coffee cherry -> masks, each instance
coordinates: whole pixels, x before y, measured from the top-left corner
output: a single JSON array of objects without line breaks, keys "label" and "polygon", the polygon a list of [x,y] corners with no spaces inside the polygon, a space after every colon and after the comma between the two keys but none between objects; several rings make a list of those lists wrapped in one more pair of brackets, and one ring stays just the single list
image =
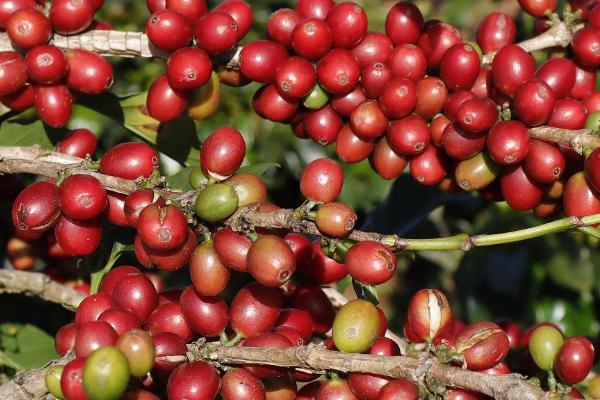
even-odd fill
[{"label": "coffee cherry", "polygon": [[68,399],[85,400],[89,399],[84,390],[82,379],[84,365],[85,363],[85,358],[75,358],[67,363],[64,367],[61,378],[60,385],[63,395]]},{"label": "coffee cherry", "polygon": [[220,262],[214,249],[213,242],[209,241],[197,246],[192,255],[190,262],[190,276],[195,289],[201,296],[217,296],[224,290],[229,282],[230,274],[230,270]]},{"label": "coffee cherry", "polygon": [[177,50],[169,58],[167,64],[167,71],[166,75],[170,85],[173,89],[180,90],[191,90],[204,85],[210,80],[212,72],[212,64],[210,59],[206,52],[199,48],[188,47]]},{"label": "coffee cherry", "polygon": [[202,170],[205,176],[218,178],[222,176],[226,176],[233,175],[237,169],[241,166],[246,150],[246,145],[243,137],[240,132],[233,128],[229,127],[223,127],[212,132],[205,141],[202,146],[200,155],[200,159]]},{"label": "coffee cherry", "polygon": [[0,101],[3,105],[12,110],[17,111],[23,111],[28,109],[34,106],[34,90],[32,85],[27,84],[16,91],[8,95],[0,96]]},{"label": "coffee cherry", "polygon": [[185,343],[189,341],[193,338],[193,333],[185,318],[181,307],[178,303],[170,302],[158,306],[149,317],[145,327],[151,335],[162,332],[170,332],[180,336]]},{"label": "coffee cherry", "polygon": [[600,44],[600,31],[591,27],[584,27],[576,32],[572,40],[571,47],[578,61],[587,66],[596,66],[600,65],[600,57],[597,53],[597,49]]},{"label": "coffee cherry", "polygon": [[476,35],[477,43],[480,47],[483,53],[487,53],[497,51],[506,45],[512,44],[514,42],[516,35],[516,25],[513,19],[507,14],[499,12],[492,12],[485,17],[479,24]]},{"label": "coffee cherry", "polygon": [[219,388],[219,373],[209,364],[202,361],[197,361],[183,364],[176,369],[170,377],[167,386],[167,395],[170,400],[198,400],[211,399],[217,396]]},{"label": "coffee cherry", "polygon": [[[332,109],[338,114],[345,117],[350,117],[355,108],[366,101],[368,100],[360,86],[358,86],[351,91],[347,93],[332,96],[330,103]],[[321,86],[317,84],[316,88]],[[327,103],[327,97],[324,102]],[[305,104],[306,107],[306,101]]]},{"label": "coffee cherry", "polygon": [[282,285],[290,279],[296,268],[294,253],[283,239],[277,236],[271,235],[266,235],[258,238],[249,249],[247,256],[247,264],[248,272],[260,283],[266,286],[275,287]]},{"label": "coffee cherry", "polygon": [[278,68],[289,56],[286,48],[279,43],[267,40],[253,41],[249,45],[244,46],[240,54],[240,71],[248,78],[254,81],[265,83],[272,83],[275,79],[275,74]]},{"label": "coffee cherry", "polygon": [[95,135],[90,130],[83,128],[72,130],[60,140],[56,145],[55,150],[58,152],[78,157],[84,158],[88,155],[92,155],[95,153],[97,145],[97,140]]},{"label": "coffee cherry", "polygon": [[425,341],[432,340],[449,326],[452,320],[452,312],[446,296],[440,291],[436,289],[422,289],[413,295],[409,303],[407,313],[407,321],[411,330],[416,336]]},{"label": "coffee cherry", "polygon": [[514,98],[514,111],[518,118],[528,126],[536,126],[541,125],[547,122],[552,114],[555,105],[556,97],[551,88],[545,82],[533,79],[524,83],[517,89]]},{"label": "coffee cherry", "polygon": [[490,132],[487,138],[487,148],[490,155],[493,160],[502,165],[508,165],[520,163],[528,154],[530,140],[527,129],[520,121],[502,121],[495,125]]},{"label": "coffee cherry", "polygon": [[335,345],[338,350],[343,352],[360,353],[368,349],[376,341],[381,322],[377,309],[372,303],[364,300],[357,299],[351,301],[346,304],[338,311],[333,324],[333,340]]},{"label": "coffee cherry", "polygon": [[361,73],[361,88],[365,95],[369,98],[375,99],[381,96],[386,85],[392,78],[392,72],[389,67],[382,63],[376,63],[366,66]]},{"label": "coffee cherry", "polygon": [[36,0],[8,0],[1,2],[0,7],[0,28],[5,29],[7,22],[11,15],[20,10],[23,9],[33,8],[36,7]]},{"label": "coffee cherry", "polygon": [[584,337],[576,336],[566,338],[557,355],[554,367],[560,380],[567,385],[573,385],[582,381],[586,378],[592,367],[594,362],[594,347],[590,341]]},{"label": "coffee cherry", "polygon": [[503,170],[500,180],[501,189],[504,197],[507,202],[514,210],[521,211],[525,211],[533,208],[539,204],[542,199],[544,189],[542,185],[534,181],[526,174],[521,165],[513,165]]},{"label": "coffee cherry", "polygon": [[274,325],[279,315],[282,301],[282,294],[278,288],[272,288],[264,286],[256,282],[254,282],[245,286],[237,292],[231,304],[230,311],[230,324],[232,329],[237,333],[245,337],[249,337],[269,331]]},{"label": "coffee cherry", "polygon": [[[186,46],[192,40],[192,27],[189,21],[181,14],[173,10],[166,9],[155,12],[146,23],[145,31],[151,43],[161,49],[168,51],[173,51]],[[210,53],[210,51],[203,46],[203,42],[197,37],[197,29],[194,33],[198,46],[206,50]],[[206,18],[206,16],[198,21],[196,27],[201,26],[200,22]],[[214,41],[217,42],[216,37],[213,37]]]},{"label": "coffee cherry", "polygon": [[346,379],[337,379],[320,382],[322,383],[315,397],[313,397],[317,400],[356,400],[358,399],[352,391]]},{"label": "coffee cherry", "polygon": [[238,34],[239,38],[243,38],[251,29],[253,21],[253,12],[251,6],[246,1],[240,0],[224,0],[215,7],[213,11],[226,13],[232,17],[236,23],[238,28]]},{"label": "coffee cherry", "polygon": [[222,12],[212,11],[199,19],[195,22],[193,35],[197,46],[204,50],[210,55],[215,55],[228,52],[235,47],[240,37],[238,31],[238,26],[236,22],[229,14]]},{"label": "coffee cherry", "polygon": [[283,45],[290,50],[291,47],[292,33],[295,28],[303,19],[301,15],[295,10],[287,8],[280,8],[272,13],[267,20],[266,27],[267,37],[270,39]]},{"label": "coffee cherry", "polygon": [[552,12],[556,9],[557,5],[557,0],[518,0],[519,4],[524,11],[531,15],[535,17],[544,17],[547,13]]},{"label": "coffee cherry", "polygon": [[315,222],[319,230],[326,235],[339,237],[348,235],[354,227],[357,218],[355,213],[352,208],[343,203],[333,202],[328,202],[321,206],[317,212]]},{"label": "coffee cherry", "polygon": [[359,63],[361,69],[376,63],[385,63],[392,52],[393,48],[393,45],[389,38],[383,33],[368,31],[360,43],[350,50]]},{"label": "coffee cherry", "polygon": [[570,177],[564,189],[563,198],[563,207],[566,216],[585,216],[600,213],[600,195],[592,185],[583,172],[579,172]]},{"label": "coffee cherry", "polygon": [[335,312],[330,301],[321,288],[317,286],[300,286],[293,292],[291,300],[294,308],[306,311],[310,314],[314,325],[314,332],[319,333],[324,333],[331,329],[335,316]]},{"label": "coffee cherry", "polygon": [[68,60],[69,68],[69,72],[67,76],[67,85],[72,89],[85,94],[98,94],[107,90],[111,85],[113,81],[113,70],[111,64],[104,58],[95,53],[89,51],[77,49],[67,52],[66,56]]},{"label": "coffee cherry", "polygon": [[[155,266],[159,269],[165,271],[175,271],[187,265],[197,244],[197,237],[191,229],[188,229],[186,238],[182,244],[174,249],[166,251],[156,250],[144,244],[142,240],[138,240],[139,234],[136,238],[134,245],[137,256],[140,251],[138,247],[141,246],[149,259],[151,265]],[[143,265],[148,265],[147,260]]]},{"label": "coffee cherry", "polygon": [[373,285],[378,285],[386,282],[391,279],[396,269],[396,257],[389,248],[377,242],[371,241],[362,241],[352,246],[346,255],[344,261],[349,274],[356,280],[362,282]]},{"label": "coffee cherry", "polygon": [[75,353],[77,357],[86,357],[92,353],[95,350],[103,346],[113,346],[117,341],[118,335],[110,325],[103,321],[89,321],[82,324],[78,327],[75,342]]},{"label": "coffee cherry", "polygon": [[[348,374],[348,383],[353,393],[357,395],[362,399],[370,399],[375,400],[379,398],[378,395],[382,388],[391,381],[391,378],[370,374],[352,372]],[[400,350],[397,344],[390,339],[386,338],[378,338],[375,342],[367,351],[366,354],[385,356],[396,356],[400,355]]]},{"label": "coffee cherry", "polygon": [[207,13],[207,6],[205,0],[194,0],[196,1],[188,0],[162,0],[163,4],[158,7],[154,6],[151,8],[149,7],[151,13],[161,10],[166,8],[177,12],[184,16],[189,22],[193,24],[201,17]]},{"label": "coffee cherry", "polygon": [[344,48],[348,49],[352,48],[358,44],[366,34],[368,21],[365,12],[358,4],[351,2],[338,3],[330,9],[325,20],[331,29],[332,37],[332,46],[335,48]]},{"label": "coffee cherry", "polygon": [[336,261],[324,254],[319,240],[314,240],[311,245],[312,251],[312,259],[308,265],[304,266],[304,268],[299,270],[300,273],[306,280],[316,284],[327,284],[339,281],[347,275],[347,270],[345,265]]},{"label": "coffee cherry", "polygon": [[446,175],[447,165],[448,161],[443,151],[433,146],[428,146],[423,152],[413,157],[410,163],[410,174],[416,181],[424,185],[435,185],[441,182]]},{"label": "coffee cherry", "polygon": [[462,189],[466,191],[477,191],[487,187],[489,185],[496,179],[500,171],[500,167],[495,163],[486,152],[481,152],[470,158],[457,163],[454,172],[454,176],[456,183]]},{"label": "coffee cherry", "polygon": [[128,142],[121,143],[111,148],[105,153],[100,162],[100,169],[101,173],[126,179],[135,179],[141,176],[148,178],[159,165],[159,161],[158,154],[148,145],[144,143]]},{"label": "coffee cherry", "polygon": [[66,216],[60,216],[55,227],[54,232],[58,243],[63,250],[68,254],[72,256],[80,256],[89,255],[96,251],[100,245],[102,233],[102,225],[100,220],[96,218],[85,220],[78,220],[70,218]]},{"label": "coffee cherry", "polygon": [[236,174],[226,180],[224,183],[232,187],[234,190],[238,198],[238,207],[241,207],[257,203],[263,203],[267,201],[267,188],[264,182],[260,178],[255,175],[244,173]]},{"label": "coffee cherry", "polygon": [[253,242],[242,233],[234,232],[231,228],[227,227],[213,234],[214,247],[218,255],[219,260],[229,268],[242,272],[246,272],[247,270],[246,260],[248,251]]},{"label": "coffee cherry", "polygon": [[369,156],[372,152],[375,146],[375,143],[369,140],[363,140],[362,138],[355,134],[350,124],[346,124],[339,132],[336,142],[336,153],[339,159],[348,163],[355,163],[361,161]]},{"label": "coffee cherry", "polygon": [[116,283],[112,295],[116,303],[120,306],[130,311],[139,318],[140,321],[145,322],[148,317],[158,304],[158,296],[152,282],[145,276],[141,274],[131,274],[124,277]]},{"label": "coffee cherry", "polygon": [[72,110],[72,96],[66,85],[58,85],[40,86],[34,87],[34,104],[40,118],[46,124],[54,128],[61,127],[67,124],[71,116]]},{"label": "coffee cherry", "polygon": [[400,1],[395,4],[390,10],[386,18],[385,27],[386,34],[391,40],[395,46],[405,43],[416,43],[423,29],[423,24],[424,18],[417,6],[410,2]]},{"label": "coffee cherry", "polygon": [[51,5],[49,16],[50,20],[55,31],[61,34],[69,35],[81,32],[88,28],[92,22],[95,11],[91,1],[87,0],[54,0]]},{"label": "coffee cherry", "polygon": [[298,0],[296,3],[295,9],[299,14],[305,18],[312,18],[325,19],[328,14],[330,10],[335,4],[333,0]]},{"label": "coffee cherry", "polygon": [[156,203],[160,206],[165,206],[164,199],[163,199],[151,189],[140,189],[133,192],[127,196],[124,206],[124,211],[126,219],[129,225],[133,227],[137,227],[138,219],[142,210],[151,204]]},{"label": "coffee cherry", "polygon": [[184,113],[188,106],[190,98],[190,92],[179,90],[172,87],[166,75],[161,75],[153,82],[148,91],[147,100],[147,108],[150,115],[154,118],[162,122],[168,122],[176,119]]},{"label": "coffee cherry", "polygon": [[47,43],[52,34],[52,26],[50,20],[41,12],[34,8],[28,8],[19,10],[12,14],[9,18],[6,25],[6,29],[11,42],[21,49],[30,49],[36,46]]},{"label": "coffee cherry", "polygon": [[44,181],[31,184],[27,187],[18,195],[13,203],[11,213],[12,221],[15,227],[22,231],[43,231],[52,226],[59,216],[60,212],[58,205],[58,191],[56,185],[50,182]]},{"label": "coffee cherry", "polygon": [[587,117],[587,110],[581,102],[573,99],[560,99],[555,102],[554,109],[550,118],[547,122],[548,126],[574,130],[581,129],[585,126]]},{"label": "coffee cherry", "polygon": [[366,140],[377,138],[384,133],[388,124],[388,120],[382,110],[378,101],[374,100],[368,100],[357,107],[353,110],[350,116],[350,124],[353,131],[355,133],[360,137]]},{"label": "coffee cherry", "polygon": [[88,175],[75,174],[68,177],[59,185],[58,196],[59,206],[62,212],[69,217],[76,219],[91,219],[100,215],[106,206],[107,202],[107,197],[105,189],[95,177]]},{"label": "coffee cherry", "polygon": [[481,98],[477,97],[466,101],[460,106],[456,115],[456,123],[462,128],[470,132],[474,133],[487,131],[495,125],[499,117],[499,113],[496,105],[490,98]]},{"label": "coffee cherry", "polygon": [[210,222],[215,222],[223,220],[232,215],[237,209],[239,200],[235,191],[231,186],[224,184],[214,184],[209,186],[198,194],[195,205],[195,213],[203,220]]},{"label": "coffee cherry", "polygon": [[415,113],[405,118],[393,121],[388,126],[386,136],[389,145],[396,153],[407,156],[422,153],[429,144],[430,138],[430,132],[423,118]]},{"label": "coffee cherry", "polygon": [[516,45],[507,45],[497,52],[492,63],[492,78],[495,86],[502,94],[511,95],[515,94],[521,83],[527,81],[533,76],[535,68],[535,62],[531,54]]},{"label": "coffee cherry", "polygon": [[576,74],[575,83],[571,89],[568,96],[577,99],[582,99],[590,95],[594,91],[595,85],[595,69],[593,68],[583,66],[575,63],[576,70]]},{"label": "coffee cherry", "polygon": [[[155,348],[155,353],[154,366],[152,367],[151,374],[153,380],[162,384],[166,383],[172,371],[176,369],[179,365],[183,364],[187,351],[187,345],[177,335],[170,333],[158,333],[151,338]],[[169,359],[168,356],[177,356],[177,359]]]},{"label": "coffee cherry", "polygon": [[488,64],[484,64],[480,69],[479,73],[473,85],[470,89],[476,96],[484,98],[489,97],[495,97],[493,91],[492,85],[491,70],[491,66]]},{"label": "coffee cherry", "polygon": [[343,172],[340,166],[335,161],[328,159],[317,159],[308,164],[304,169],[300,179],[300,189],[303,195],[308,199],[320,202],[330,202],[336,200],[341,191],[343,183]]},{"label": "coffee cherry", "polygon": [[534,361],[539,368],[543,370],[549,371],[553,368],[555,361],[560,349],[563,344],[564,340],[562,333],[556,328],[552,326],[539,326],[531,333],[531,337],[529,339],[529,350]]},{"label": "coffee cherry", "polygon": [[[247,339],[242,344],[242,346],[247,347],[286,348],[291,347],[292,343],[288,338],[280,334],[272,332],[267,332],[258,334]],[[274,367],[253,365],[251,366],[246,366],[245,369],[258,378],[276,378],[282,376],[286,373],[286,369],[282,367]]]},{"label": "coffee cherry", "polygon": [[297,23],[291,33],[290,42],[291,47],[297,55],[311,61],[316,61],[325,56],[331,47],[332,39],[332,34],[329,25],[321,19],[315,18],[308,18]]},{"label": "coffee cherry", "polygon": [[117,305],[110,295],[106,293],[96,293],[98,294],[91,295],[85,298],[79,305],[75,315],[75,323],[79,326],[87,322],[97,321],[104,312],[117,306]]},{"label": "coffee cherry", "polygon": [[463,355],[468,368],[472,370],[484,370],[492,367],[496,365],[505,358],[509,350],[509,342],[505,332],[497,325],[491,322],[483,321],[469,325],[463,329],[456,339],[455,345],[456,351]]},{"label": "coffee cherry", "polygon": [[55,336],[55,348],[57,352],[61,357],[68,353],[72,349],[74,348],[77,329],[75,323],[70,323],[61,327],[57,332]]},{"label": "coffee cherry", "polygon": [[139,215],[137,223],[138,233],[145,244],[153,249],[161,251],[167,251],[175,249],[183,243],[187,237],[187,221],[185,215],[174,205],[160,206],[156,204],[152,204],[143,209]]},{"label": "coffee cherry", "polygon": [[528,154],[523,163],[524,172],[533,179],[541,183],[552,183],[561,178],[566,166],[566,161],[564,156],[557,145],[533,139],[530,141]]},{"label": "coffee cherry", "polygon": [[236,368],[228,371],[222,378],[220,392],[223,400],[265,400],[265,388],[263,384],[260,380],[243,368]]},{"label": "coffee cherry", "polygon": [[379,392],[377,399],[380,400],[417,400],[419,397],[419,390],[414,384],[407,380],[401,379],[396,380],[392,380],[382,388]]},{"label": "coffee cherry", "polygon": [[83,369],[83,385],[86,393],[91,400],[115,400],[120,399],[127,387],[129,379],[129,368],[128,361],[124,354],[115,347],[106,346],[98,349],[91,353],[85,362]]},{"label": "coffee cherry", "polygon": [[561,98],[566,97],[575,84],[576,72],[575,64],[570,60],[566,58],[552,58],[543,63],[538,69],[535,74],[535,78],[542,80],[547,83],[555,94],[557,98]]},{"label": "coffee cherry", "polygon": [[44,382],[47,389],[50,394],[59,399],[64,399],[64,395],[60,386],[61,382],[61,377],[64,369],[64,365],[52,365],[48,367],[44,376]]},{"label": "coffee cherry", "polygon": [[328,52],[318,63],[317,68],[318,81],[327,91],[333,94],[342,94],[351,91],[357,84],[360,77],[360,68],[358,63],[350,51],[343,49],[335,49]]},{"label": "coffee cherry", "polygon": [[479,133],[471,133],[463,129],[458,124],[454,123],[447,126],[442,133],[441,144],[446,153],[453,159],[462,160],[469,159],[484,149],[486,142],[486,136],[485,132]]},{"label": "coffee cherry", "polygon": [[585,170],[588,182],[595,190],[600,190],[600,150],[595,150],[590,153],[586,159],[585,164]]},{"label": "coffee cherry", "polygon": [[466,102],[473,99],[477,98],[473,92],[465,90],[456,91],[448,96],[444,105],[443,106],[443,111],[446,116],[452,120],[456,120],[461,106]]},{"label": "coffee cherry", "polygon": [[446,51],[441,60],[439,68],[440,72],[440,76],[446,85],[450,90],[469,89],[475,81],[479,73],[480,67],[480,61],[479,56],[473,47],[467,44],[456,44]]},{"label": "coffee cherry", "polygon": [[194,290],[193,286],[189,286],[182,292],[180,305],[187,322],[194,332],[203,336],[210,337],[218,336],[226,327],[229,321],[229,312],[225,301],[219,296],[201,296]]},{"label": "coffee cherry", "polygon": [[100,285],[99,292],[104,293],[111,295],[117,282],[121,280],[124,277],[131,274],[141,274],[141,272],[138,268],[131,266],[124,265],[112,269],[103,279]]},{"label": "coffee cherry", "polygon": [[383,91],[379,100],[382,109],[386,116],[392,119],[397,119],[405,117],[410,114],[414,110],[417,103],[417,95],[416,88],[413,82],[406,78],[397,78],[388,82],[383,89]]},{"label": "coffee cherry", "polygon": [[461,34],[456,28],[448,24],[440,22],[429,24],[424,30],[418,40],[417,44],[425,54],[429,67],[436,69],[439,67],[442,58],[448,49],[452,47],[453,45],[461,43]]},{"label": "coffee cherry", "polygon": [[386,63],[390,68],[394,78],[407,78],[414,82],[416,82],[424,78],[427,68],[427,60],[425,55],[420,48],[412,44],[401,44],[393,50],[386,62]]},{"label": "coffee cherry", "polygon": [[307,311],[295,309],[282,309],[276,324],[276,329],[284,327],[295,330],[299,335],[302,340],[307,341],[312,336],[313,330],[313,322],[310,315]]},{"label": "coffee cherry", "polygon": [[273,83],[262,87],[256,92],[252,100],[252,107],[257,114],[263,118],[276,122],[285,122],[290,120],[295,114],[298,107],[298,100],[282,95]]},{"label": "coffee cherry", "polygon": [[98,320],[106,322],[112,327],[119,336],[123,335],[126,332],[133,329],[137,329],[141,328],[141,323],[137,317],[133,314],[127,310],[121,308],[115,305],[116,306],[107,309],[99,315]]},{"label": "coffee cherry", "polygon": [[416,98],[415,113],[428,120],[432,118],[437,114],[441,112],[448,97],[448,90],[443,82],[438,77],[430,76],[419,80],[416,84]]},{"label": "coffee cherry", "polygon": [[317,81],[316,73],[313,66],[309,62],[302,58],[298,57],[290,57],[279,66],[275,75],[275,84],[278,90],[282,95],[294,98],[301,98],[306,96],[311,92]]}]

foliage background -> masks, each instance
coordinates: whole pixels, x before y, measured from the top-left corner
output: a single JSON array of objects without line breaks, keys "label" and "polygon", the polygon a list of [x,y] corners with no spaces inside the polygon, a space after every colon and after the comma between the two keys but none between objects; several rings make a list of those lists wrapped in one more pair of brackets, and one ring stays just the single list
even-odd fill
[{"label": "foliage background", "polygon": [[[517,244],[478,249],[467,252],[419,252],[413,261],[410,257],[400,258],[399,274],[379,290],[392,329],[401,332],[407,300],[413,292],[422,287],[439,287],[449,295],[456,314],[467,322],[506,316],[518,320],[524,328],[535,321],[550,320],[561,326],[567,335],[597,336],[599,329],[597,320],[600,290],[600,260],[595,242],[577,233],[564,233]],[[243,132],[248,142],[247,164],[270,162],[279,164],[281,168],[268,168],[263,176],[269,185],[272,202],[283,207],[296,207],[302,200],[297,188],[298,178],[304,165],[312,159],[333,154],[332,150],[296,138],[287,126],[263,120],[251,111],[250,100],[258,86],[253,84],[243,88],[223,87],[222,109],[208,120],[196,124],[184,119],[160,128],[157,135],[135,134],[123,127],[123,119],[135,110],[121,110],[117,97],[144,91],[156,76],[164,70],[164,61],[143,59],[112,59],[116,78],[110,95],[82,99],[73,116],[69,128],[87,127],[99,136],[99,155],[112,144],[127,140],[151,140],[163,153],[164,174],[169,175],[178,171],[182,166],[171,158],[198,164],[197,153],[184,151],[187,144],[197,148],[204,137],[216,127],[232,124]],[[416,237],[437,237],[461,232],[474,233],[501,232],[539,224],[540,220],[529,213],[514,212],[502,203],[487,203],[470,194],[446,195],[433,188],[419,186],[404,174],[395,183],[378,178],[366,162],[345,166],[345,182],[341,200],[357,209],[363,229]],[[10,367],[16,356],[22,367],[34,366],[54,354],[30,348],[26,343],[47,343],[44,332],[13,323],[31,323],[52,334],[69,319],[69,312],[33,299],[4,295],[0,299],[0,353],[0,364]],[[482,17],[493,10],[500,10],[514,16],[518,22],[520,38],[530,35],[533,21],[519,12],[515,0],[433,0],[416,2],[428,18],[440,18],[459,27],[465,40],[473,40],[476,27]],[[64,132],[45,129],[30,112],[17,116],[4,112],[0,129],[0,145],[41,143],[50,146]],[[118,29],[140,31],[149,15],[142,0],[107,0],[99,16]],[[0,194],[0,239],[3,249],[11,229],[9,211],[16,189],[21,183],[13,177],[3,177],[0,182],[3,188]],[[275,9],[293,6],[293,1],[257,0],[251,2],[255,15],[255,27],[244,41],[263,37],[266,18]],[[370,30],[382,30],[387,10],[395,3],[390,1],[359,0],[369,15]],[[79,272],[84,278],[88,269],[100,267],[104,253],[79,265]],[[166,277],[169,286],[185,284],[187,277],[185,272]],[[24,352],[31,355],[29,359],[16,355]],[[134,258],[126,257],[123,261],[134,263]],[[129,102],[140,105],[139,97]]]}]

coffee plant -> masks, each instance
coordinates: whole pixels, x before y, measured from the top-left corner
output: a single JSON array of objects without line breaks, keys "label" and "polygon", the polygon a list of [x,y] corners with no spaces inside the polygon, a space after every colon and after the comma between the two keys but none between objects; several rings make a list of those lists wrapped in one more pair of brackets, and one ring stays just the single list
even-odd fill
[{"label": "coffee plant", "polygon": [[600,57],[600,0],[436,1],[398,2],[307,0],[292,2],[176,0],[119,1],[87,0],[0,0],[0,164],[3,265],[0,274],[0,399],[133,400],[409,400],[442,398],[451,400],[600,398],[600,379],[595,369],[600,293],[600,91],[596,86]]}]

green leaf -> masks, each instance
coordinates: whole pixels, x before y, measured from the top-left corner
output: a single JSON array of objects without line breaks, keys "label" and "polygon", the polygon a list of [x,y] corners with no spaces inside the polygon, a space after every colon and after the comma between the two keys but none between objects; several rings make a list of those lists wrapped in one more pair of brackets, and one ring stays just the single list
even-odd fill
[{"label": "green leaf", "polygon": [[0,145],[5,146],[24,146],[37,145],[48,149],[52,149],[55,143],[62,134],[64,130],[50,128],[44,125],[41,121],[37,121],[28,123],[23,123],[11,121],[6,121],[0,124]]},{"label": "green leaf", "polygon": [[59,357],[54,347],[54,339],[48,334],[35,326],[27,324],[23,326],[17,335],[18,351],[4,351],[4,361],[18,369],[29,369],[38,368],[44,365],[51,360]]},{"label": "green leaf", "polygon": [[355,292],[358,298],[369,301],[375,305],[379,304],[380,300],[375,286],[354,280],[352,280],[352,284]]},{"label": "green leaf", "polygon": [[178,172],[166,178],[166,182],[174,189],[179,189],[183,191],[188,191],[193,190],[189,182],[189,178],[190,174],[196,167],[187,167],[182,169]]},{"label": "green leaf", "polygon": [[261,162],[263,163],[258,163],[242,167],[236,172],[241,173],[247,173],[258,176],[261,176],[271,169],[278,168],[282,166],[275,162]]},{"label": "green leaf", "polygon": [[336,286],[338,291],[341,293],[343,293],[348,287],[352,282],[352,279],[349,274],[342,279],[339,281],[338,281]]}]

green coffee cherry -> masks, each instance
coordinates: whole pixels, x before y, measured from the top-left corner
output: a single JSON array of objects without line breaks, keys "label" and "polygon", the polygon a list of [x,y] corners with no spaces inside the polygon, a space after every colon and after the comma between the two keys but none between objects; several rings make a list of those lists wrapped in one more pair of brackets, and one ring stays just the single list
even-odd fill
[{"label": "green coffee cherry", "polygon": [[304,98],[303,105],[308,109],[313,110],[317,110],[325,106],[329,100],[329,96],[327,92],[318,84],[316,84],[311,92]]},{"label": "green coffee cherry", "polygon": [[194,189],[198,189],[208,183],[208,179],[203,173],[200,167],[193,167],[189,175],[189,182],[190,186]]},{"label": "green coffee cherry", "polygon": [[600,111],[595,111],[594,113],[588,114],[586,122],[584,127],[587,129],[598,130],[600,129]]},{"label": "green coffee cherry", "polygon": [[61,388],[61,378],[64,367],[63,365],[51,365],[47,370],[44,379],[46,387],[49,393],[55,397],[59,399],[64,399],[64,395]]},{"label": "green coffee cherry", "polygon": [[349,302],[340,309],[335,318],[333,325],[333,340],[337,349],[343,352],[354,353],[361,353],[367,350],[374,343],[378,336],[381,320],[376,307],[371,303],[365,300],[357,299]]},{"label": "green coffee cherry", "polygon": [[209,222],[215,222],[223,220],[229,217],[236,211],[239,200],[235,191],[231,186],[224,184],[214,184],[209,186],[199,193],[195,205],[195,213],[203,220]]},{"label": "green coffee cherry", "polygon": [[531,335],[529,341],[529,347],[530,353],[534,361],[539,368],[546,371],[552,370],[556,357],[564,341],[564,337],[559,330],[552,326],[544,325],[535,329]]},{"label": "green coffee cherry", "polygon": [[123,353],[115,347],[109,346],[105,346],[99,348],[91,353],[86,360],[84,365],[82,378],[84,389],[90,400],[119,400],[122,396],[126,389],[129,381],[130,372],[127,359]]}]

